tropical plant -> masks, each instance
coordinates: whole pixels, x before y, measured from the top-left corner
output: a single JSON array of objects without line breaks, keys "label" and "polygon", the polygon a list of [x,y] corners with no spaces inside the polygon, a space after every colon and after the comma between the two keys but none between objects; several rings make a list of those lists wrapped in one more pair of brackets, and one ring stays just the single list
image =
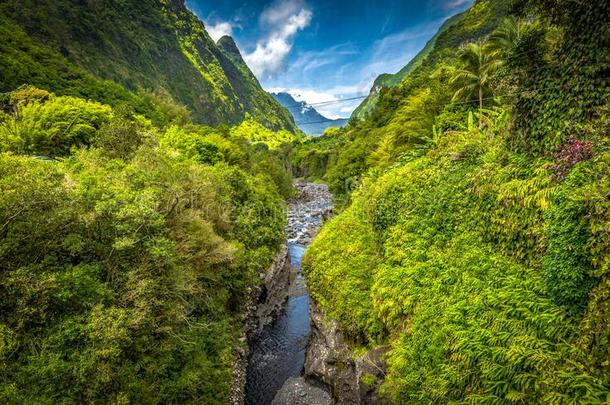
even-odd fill
[{"label": "tropical plant", "polygon": [[501,67],[503,63],[496,53],[489,50],[486,46],[479,43],[470,43],[463,48],[459,53],[459,57],[463,64],[462,68],[458,69],[450,81],[455,90],[453,101],[463,100],[464,101],[469,101],[478,100],[480,119],[479,125],[482,126],[483,121],[482,116],[483,114],[484,100],[493,94],[491,86],[493,78]]},{"label": "tropical plant", "polygon": [[111,121],[114,115],[110,107],[102,104],[72,97],[50,97],[48,101],[31,101],[36,100],[28,97],[35,91],[31,90],[26,98],[22,91],[16,94],[24,97],[17,100],[17,114],[8,118],[4,123],[0,124],[0,151],[9,151],[18,153],[44,155],[53,157],[68,155],[73,148],[90,144],[99,129],[105,124]]},{"label": "tropical plant", "polygon": [[490,36],[488,40],[487,45],[490,50],[498,52],[502,55],[505,55],[516,47],[525,34],[528,23],[513,16],[510,16],[502,20],[499,26]]}]

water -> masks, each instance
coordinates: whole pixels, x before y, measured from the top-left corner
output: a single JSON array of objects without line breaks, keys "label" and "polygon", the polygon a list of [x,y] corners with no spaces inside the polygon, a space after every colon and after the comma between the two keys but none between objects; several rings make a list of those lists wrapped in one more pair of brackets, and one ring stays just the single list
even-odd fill
[{"label": "water", "polygon": [[290,287],[289,299],[284,309],[273,324],[265,328],[258,340],[251,344],[249,364],[247,370],[246,392],[245,405],[267,405],[271,403],[277,392],[290,377],[300,377],[304,369],[305,357],[310,331],[309,297],[304,278],[301,272],[301,262],[307,246],[311,241],[311,237],[322,224],[324,214],[330,210],[332,197],[324,184],[298,183],[294,186],[301,191],[301,196],[288,204],[288,223],[287,232],[289,240],[288,246],[291,265],[296,274],[295,280]]},{"label": "water", "polygon": [[[276,393],[288,378],[300,376],[303,370],[305,359],[305,353],[310,331],[309,297],[304,287],[297,295],[291,295],[284,310],[273,324],[264,330],[260,338],[253,346],[247,372],[246,405],[265,405],[271,403]],[[292,267],[300,271],[302,257],[305,250],[304,246],[292,243],[288,245]],[[299,271],[295,284],[304,284],[303,276]]]}]

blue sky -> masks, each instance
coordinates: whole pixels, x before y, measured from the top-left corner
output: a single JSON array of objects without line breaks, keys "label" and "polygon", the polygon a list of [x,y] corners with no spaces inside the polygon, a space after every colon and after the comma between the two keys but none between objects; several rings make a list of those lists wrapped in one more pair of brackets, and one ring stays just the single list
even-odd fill
[{"label": "blue sky", "polygon": [[[298,99],[313,103],[341,100],[367,94],[375,78],[382,73],[395,73],[411,60],[434,34],[445,19],[468,8],[474,0],[215,0],[187,0],[187,6],[203,20],[208,31],[215,40],[226,33],[234,37],[246,61],[266,90],[273,91],[288,91]],[[359,101],[333,103],[317,107],[322,114],[332,118],[349,116]]]}]

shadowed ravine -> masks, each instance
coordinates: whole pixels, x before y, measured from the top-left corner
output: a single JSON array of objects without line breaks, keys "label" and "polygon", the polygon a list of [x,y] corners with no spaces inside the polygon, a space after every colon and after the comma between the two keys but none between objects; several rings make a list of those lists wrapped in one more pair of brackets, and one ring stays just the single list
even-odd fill
[{"label": "shadowed ravine", "polygon": [[296,183],[296,188],[300,191],[300,195],[289,203],[287,232],[290,263],[293,274],[288,301],[276,320],[251,344],[249,362],[247,370],[246,395],[245,402],[249,405],[263,405],[270,404],[278,391],[290,377],[299,377],[302,373],[305,360],[305,354],[310,333],[309,296],[301,270],[301,261],[306,248],[322,224],[325,215],[331,210],[331,197],[326,186],[308,183]]}]

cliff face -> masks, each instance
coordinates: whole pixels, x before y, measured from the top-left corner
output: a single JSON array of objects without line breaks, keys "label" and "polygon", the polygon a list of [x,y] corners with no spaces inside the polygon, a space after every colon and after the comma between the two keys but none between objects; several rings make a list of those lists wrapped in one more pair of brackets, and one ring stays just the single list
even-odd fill
[{"label": "cliff face", "polygon": [[[215,125],[222,123],[235,124],[243,121],[247,113],[259,122],[271,129],[295,129],[292,117],[265,92],[245,64],[235,63],[242,59],[236,46],[228,55],[210,38],[202,22],[187,9],[183,0],[111,0],[107,1],[53,0],[6,0],[0,6],[0,22],[7,31],[17,32],[16,38],[0,47],[4,58],[17,58],[21,67],[17,72],[0,65],[0,91],[7,91],[26,83],[46,88],[59,94],[70,93],[70,79],[57,80],[66,70],[64,65],[81,70],[102,81],[112,81],[133,93],[142,90],[168,93],[174,100],[189,107],[196,122]],[[36,65],[40,58],[32,58],[34,50],[58,61]],[[104,98],[108,94],[79,94],[106,102]]]}]

